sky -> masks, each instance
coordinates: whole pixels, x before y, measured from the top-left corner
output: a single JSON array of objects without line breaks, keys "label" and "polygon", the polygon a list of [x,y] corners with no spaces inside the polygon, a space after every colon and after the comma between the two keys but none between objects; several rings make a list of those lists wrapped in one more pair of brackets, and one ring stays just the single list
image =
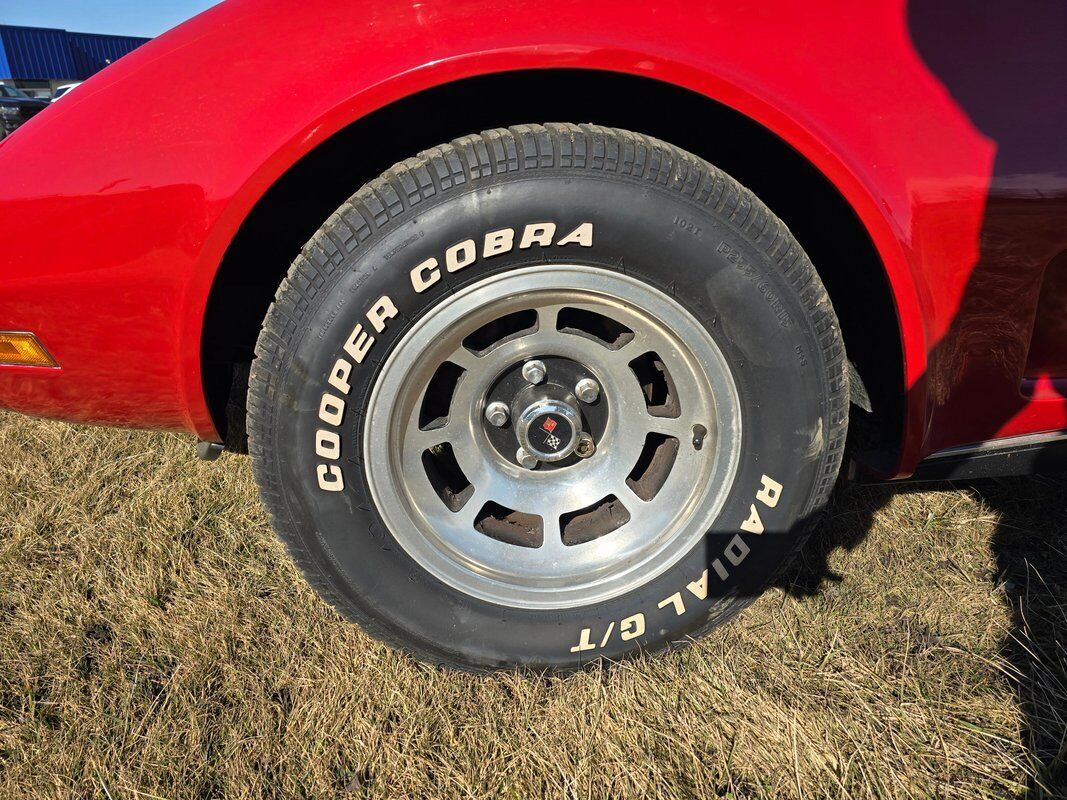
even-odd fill
[{"label": "sky", "polygon": [[220,0],[0,0],[0,24],[61,28],[73,31],[134,36],[154,37],[211,6]]}]

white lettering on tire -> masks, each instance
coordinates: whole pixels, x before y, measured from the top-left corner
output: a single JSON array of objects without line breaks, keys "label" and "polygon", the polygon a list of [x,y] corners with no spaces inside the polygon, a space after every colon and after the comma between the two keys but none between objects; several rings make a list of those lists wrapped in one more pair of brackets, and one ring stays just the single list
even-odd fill
[{"label": "white lettering on tire", "polygon": [[[384,333],[390,321],[401,313],[389,295],[383,295],[374,302],[364,314],[365,322],[357,323],[342,346],[344,357],[338,358],[327,376],[328,390],[321,396],[318,419],[329,427],[317,430],[314,443],[315,454],[320,459],[339,461],[341,453],[341,439],[338,431],[343,421],[347,397],[352,391],[351,377],[354,367],[363,364],[376,342],[375,334]],[[526,224],[518,238],[518,249],[527,249],[537,245],[543,247],[575,245],[582,247],[592,247],[594,230],[592,222],[582,222],[556,242],[557,222],[539,221]],[[456,273],[472,265],[479,257],[475,239],[469,238],[447,248],[442,257],[446,273]],[[416,294],[424,293],[442,279],[441,260],[431,256],[409,270],[411,286]],[[487,232],[482,237],[481,258],[486,259],[510,252],[516,247],[516,228],[502,228]],[[315,466],[318,487],[327,492],[343,491],[345,484],[344,475],[340,465],[320,463]],[[637,630],[635,620],[627,630]]]},{"label": "white lettering on tire", "polygon": [[388,320],[396,317],[398,312],[396,307],[388,296],[382,296],[372,307],[367,313],[367,317],[377,333],[383,333]]},{"label": "white lettering on tire", "polygon": [[321,398],[319,412],[319,419],[327,424],[335,427],[339,427],[343,419],[345,407],[345,401],[337,397],[333,393],[325,392]]},{"label": "white lettering on tire", "polygon": [[534,243],[544,247],[552,246],[552,239],[556,231],[556,227],[555,223],[549,222],[535,223],[526,225],[519,245],[520,249],[529,249]]},{"label": "white lettering on tire", "polygon": [[[705,569],[697,580],[688,582],[682,589],[667,596],[656,605],[660,609],[672,608],[675,616],[682,616],[692,609],[686,606],[684,592],[688,591],[696,600],[706,601],[709,595],[709,570]],[[739,532],[730,541],[724,549],[721,557],[712,561],[711,568],[721,581],[728,580],[730,573],[723,560],[733,567],[740,566],[752,549]],[[598,646],[592,626],[580,629],[577,645],[570,647],[570,653],[581,653],[605,647],[611,638],[616,622],[611,621]],[[756,502],[768,508],[777,507],[784,486],[767,475],[762,475],[761,486],[755,496]],[[619,621],[619,638],[624,642],[642,635],[645,629],[645,613],[639,612]],[[750,516],[739,526],[746,532],[762,534],[764,527],[754,503]],[[759,522],[759,531],[750,530],[753,514]]]},{"label": "white lettering on tire", "polygon": [[485,235],[482,254],[482,258],[489,258],[500,254],[509,252],[513,248],[514,238],[514,230],[509,228],[488,233]]},{"label": "white lettering on tire", "polygon": [[350,393],[351,389],[349,379],[352,369],[352,365],[344,359],[338,359],[328,378],[328,383],[334,388],[346,395]]},{"label": "white lettering on tire", "polygon": [[364,329],[362,324],[357,324],[342,348],[357,364],[361,364],[375,341],[374,337],[367,333]]},{"label": "white lettering on tire", "polygon": [[445,258],[446,270],[450,273],[454,273],[468,266],[474,262],[477,256],[474,240],[468,239],[448,249],[445,254]]},{"label": "white lettering on tire", "polygon": [[593,228],[592,223],[585,222],[581,224],[572,232],[557,242],[557,246],[562,246],[573,243],[576,243],[583,247],[592,247],[593,241]]},{"label": "white lettering on tire", "polygon": [[[581,223],[555,243],[554,238],[558,229],[556,223],[545,221],[526,224],[518,241],[518,249],[528,249],[536,244],[542,247],[561,246],[576,244],[582,247],[593,247],[594,226],[591,222]],[[410,268],[409,275],[412,287],[416,293],[423,293],[441,280],[441,261],[436,257],[431,257]],[[455,273],[470,266],[478,257],[475,239],[467,239],[448,248],[443,255],[446,273]],[[482,239],[481,258],[486,259],[510,252],[515,248],[516,230],[512,228],[504,228],[485,233]]]},{"label": "white lettering on tire", "polygon": [[424,261],[415,267],[410,272],[410,276],[412,285],[416,293],[422,293],[438,282],[441,277],[437,258],[431,258]]},{"label": "white lettering on tire", "polygon": [[340,469],[337,465],[333,465],[319,464],[316,469],[319,488],[324,491],[331,492],[338,492],[343,490],[344,486],[343,476]]}]

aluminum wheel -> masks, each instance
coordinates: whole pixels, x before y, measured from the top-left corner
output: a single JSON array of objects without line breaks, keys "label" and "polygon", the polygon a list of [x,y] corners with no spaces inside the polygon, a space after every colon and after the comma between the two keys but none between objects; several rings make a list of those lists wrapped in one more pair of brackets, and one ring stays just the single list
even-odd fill
[{"label": "aluminum wheel", "polygon": [[718,514],[732,483],[740,453],[741,421],[737,391],[722,353],[706,330],[674,299],[649,285],[612,271],[577,265],[549,265],[523,269],[487,278],[446,298],[410,329],[388,358],[368,404],[365,433],[366,470],[372,496],[390,530],[410,556],[444,582],[475,597],[510,606],[546,609],[585,605],[620,595],[656,577],[694,546]]}]

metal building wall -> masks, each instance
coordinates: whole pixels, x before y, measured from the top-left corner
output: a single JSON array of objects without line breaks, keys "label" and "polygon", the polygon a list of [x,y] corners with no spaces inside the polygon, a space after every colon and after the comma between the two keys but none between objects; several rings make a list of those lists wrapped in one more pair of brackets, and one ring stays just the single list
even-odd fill
[{"label": "metal building wall", "polygon": [[0,34],[9,73],[0,76],[8,79],[41,80],[75,78],[75,69],[65,31],[53,29],[1,26]]},{"label": "metal building wall", "polygon": [[77,74],[77,79],[84,80],[148,41],[147,39],[72,32],[68,34],[69,48]]},{"label": "metal building wall", "polygon": [[148,41],[148,39],[69,32],[64,30],[0,25],[0,78],[28,81],[69,80],[84,80]]}]

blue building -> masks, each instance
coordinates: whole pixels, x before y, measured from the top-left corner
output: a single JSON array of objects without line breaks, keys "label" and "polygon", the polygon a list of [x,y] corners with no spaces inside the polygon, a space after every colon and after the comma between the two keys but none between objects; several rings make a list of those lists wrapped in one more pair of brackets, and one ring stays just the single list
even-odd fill
[{"label": "blue building", "polygon": [[12,85],[39,96],[51,96],[57,86],[84,80],[148,41],[144,38],[70,32],[60,29],[0,25],[0,83]]}]

